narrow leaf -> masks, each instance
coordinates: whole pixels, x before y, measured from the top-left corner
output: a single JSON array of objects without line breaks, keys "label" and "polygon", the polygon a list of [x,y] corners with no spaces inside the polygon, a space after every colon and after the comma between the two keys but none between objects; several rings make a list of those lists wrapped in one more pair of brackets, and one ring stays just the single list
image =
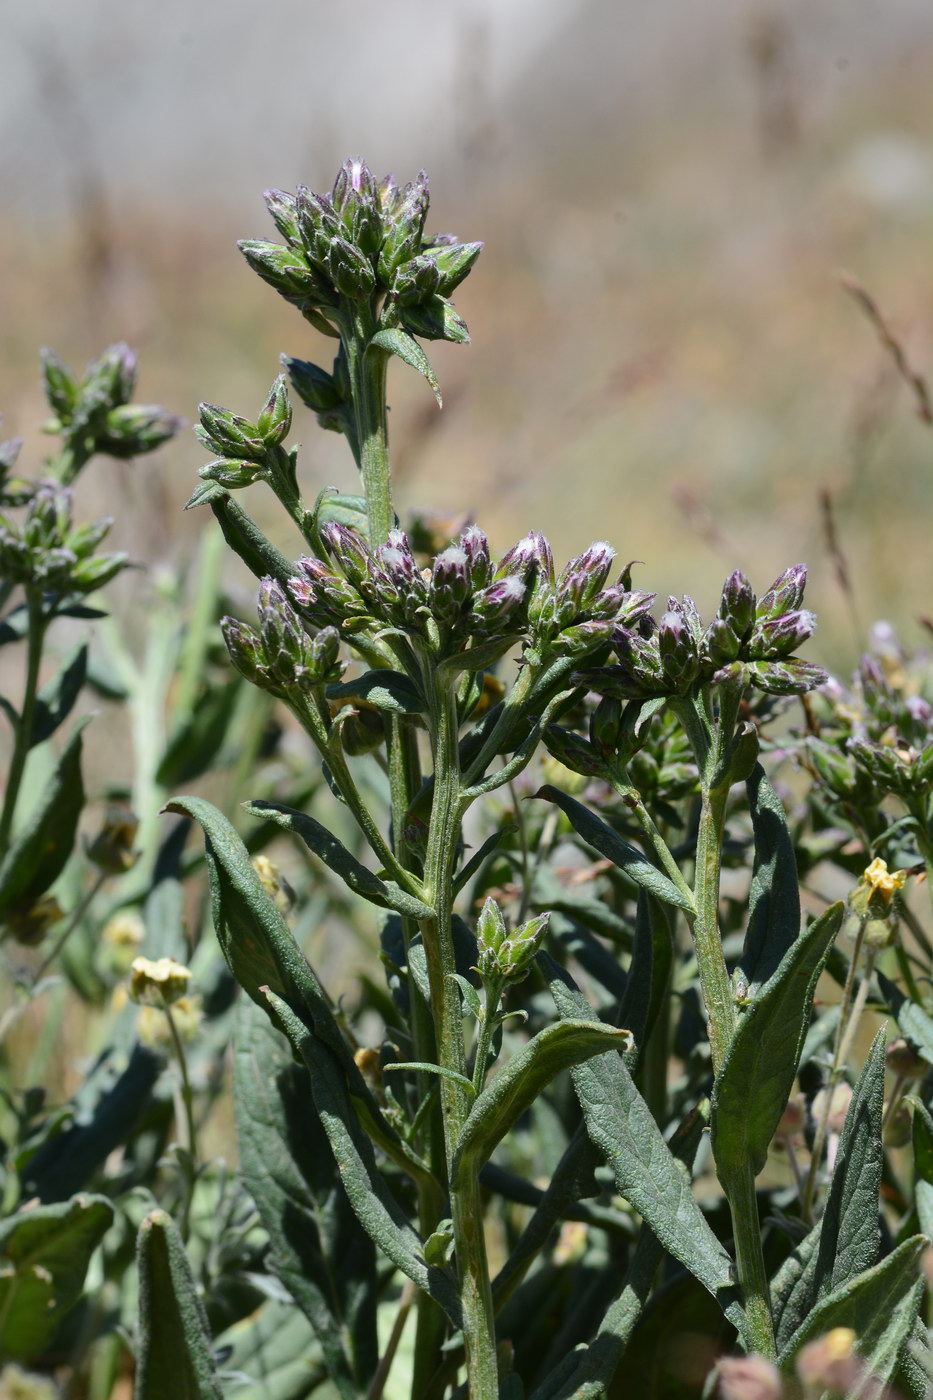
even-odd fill
[{"label": "narrow leaf", "polygon": [[155,1210],[145,1217],[139,1229],[137,1244],[137,1264],[139,1284],[139,1319],[134,1400],[223,1400],[223,1393],[214,1363],[208,1321],[192,1275],[181,1237],[171,1217],[163,1210]]},{"label": "narrow leaf", "polygon": [[257,578],[271,576],[284,586],[294,574],[294,567],[270,542],[252,519],[226,491],[208,498],[211,508],[219,524],[226,542]]},{"label": "narrow leaf", "polygon": [[327,1369],[340,1394],[353,1400],[370,1382],[378,1360],[375,1324],[375,1255],[372,1243],[353,1215],[313,1100],[307,1069],[295,1063],[287,1041],[273,1028],[266,1015],[248,1001],[241,1001],[237,1016],[233,1088],[241,1171],[271,1241],[270,1264],[311,1324],[322,1349]]},{"label": "narrow leaf", "polygon": [[761,765],[757,763],[746,785],[755,839],[754,869],[749,897],[749,915],[744,947],[739,966],[752,997],[775,973],[800,932],[801,914],[795,855],[783,805]]},{"label": "narrow leaf", "polygon": [[433,370],[424,352],[413,337],[400,329],[385,329],[376,333],[370,342],[370,347],[375,347],[398,357],[425,377],[434,394],[438,407],[442,407],[442,397],[439,385]]},{"label": "narrow leaf", "polygon": [[[864,1272],[827,1296],[809,1314],[779,1354],[779,1363],[786,1365],[805,1343],[838,1327],[851,1328],[857,1335],[856,1349],[873,1383],[887,1384],[895,1372],[903,1348],[912,1334],[924,1288],[919,1272],[919,1261],[930,1241],[924,1236],[916,1236],[903,1243],[874,1268]],[[875,1394],[877,1389],[866,1378],[865,1383],[856,1388],[852,1395]]]},{"label": "narrow leaf", "polygon": [[389,909],[415,920],[422,920],[434,917],[430,907],[392,882],[383,881],[355,858],[343,844],[321,824],[308,815],[278,803],[258,800],[244,804],[253,815],[267,818],[299,836],[308,848],[342,879],[349,889],[381,908]]},{"label": "narrow leaf", "polygon": [[328,1377],[313,1330],[306,1317],[292,1305],[269,1300],[255,1313],[219,1336],[216,1342],[224,1373],[238,1376],[238,1384],[229,1388],[230,1400],[309,1400],[316,1390],[322,1400],[324,1393],[319,1389]]},{"label": "narrow leaf", "polygon": [[[741,1337],[748,1341],[744,1313],[739,1302],[732,1261],[712,1231],[693,1196],[689,1176],[674,1157],[619,1054],[606,1054],[577,1067],[571,1072],[592,1142],[601,1150],[613,1172],[618,1192],[641,1214],[664,1248],[684,1265],[719,1302],[727,1318],[736,1326]],[[595,1019],[595,1015],[569,975],[545,954],[537,955],[561,1018]]]},{"label": "narrow leaf", "polygon": [[456,1326],[459,1321],[459,1304],[455,1284],[446,1273],[425,1263],[419,1238],[406,1219],[377,1168],[372,1146],[364,1133],[344,1081],[326,1046],[310,1033],[284,1002],[270,992],[267,996],[272,1010],[309,1070],[316,1108],[329,1139],[351,1207],[368,1235],[396,1266],[442,1306]]},{"label": "narrow leaf", "polygon": [[14,841],[0,867],[0,916],[17,903],[31,903],[47,891],[61,873],[73,850],[80,816],[84,803],[84,789],[81,771],[82,732],[88,720],[84,718],[76,725],[68,742],[59,757],[54,773],[27,824]]},{"label": "narrow leaf", "polygon": [[91,1255],[113,1220],[113,1206],[102,1196],[78,1195],[64,1203],[25,1207],[0,1222],[0,1355],[27,1361],[41,1354],[53,1338],[61,1319],[79,1299]]},{"label": "narrow leaf", "polygon": [[639,849],[624,840],[609,826],[580,803],[550,785],[545,785],[534,795],[556,804],[567,816],[577,833],[583,840],[625,872],[634,882],[662,901],[693,913],[692,901],[649,861]]},{"label": "narrow leaf", "polygon": [[630,1060],[635,1073],[664,1002],[673,959],[673,944],[671,928],[662,905],[643,889],[639,893],[633,953],[626,985],[619,1009],[619,1021],[631,1029],[635,1042],[635,1053]]},{"label": "narrow leaf", "polygon": [[66,719],[72,710],[87,676],[88,644],[81,642],[68,656],[57,673],[40,691],[37,697],[30,744],[34,746],[48,739]]},{"label": "narrow leaf", "polygon": [[933,1062],[933,1020],[923,1008],[905,996],[898,986],[882,973],[878,972],[877,976],[880,987],[890,1011],[895,1018],[902,1035],[927,1059]]},{"label": "narrow leaf", "polygon": [[877,1034],[853,1092],[837,1149],[835,1169],[822,1217],[781,1268],[772,1285],[772,1299],[778,1347],[785,1345],[821,1298],[875,1265],[879,1247],[879,1197],[883,1164],[881,1132],[885,1067],[885,1032]]},{"label": "narrow leaf", "polygon": [[801,934],[752,1004],[743,1011],[714,1084],[712,1099],[712,1144],[718,1172],[725,1188],[750,1165],[755,1175],[760,1172],[790,1093],[809,1024],[816,981],[841,924],[844,908],[841,902],[829,908]]},{"label": "narrow leaf", "polygon": [[478,1096],[465,1123],[453,1167],[455,1177],[476,1175],[490,1157],[493,1150],[522,1114],[528,1110],[539,1094],[561,1070],[572,1068],[608,1050],[630,1050],[633,1044],[630,1032],[588,1018],[583,1020],[564,1019],[540,1031],[500,1070]]}]

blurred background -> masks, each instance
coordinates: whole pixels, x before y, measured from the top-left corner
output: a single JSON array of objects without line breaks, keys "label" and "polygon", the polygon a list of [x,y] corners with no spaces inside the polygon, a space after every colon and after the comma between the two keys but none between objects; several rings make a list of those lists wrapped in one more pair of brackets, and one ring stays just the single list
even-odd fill
[{"label": "blurred background", "polygon": [[[889,615],[913,641],[932,600],[933,435],[873,327],[838,279],[847,268],[876,298],[914,368],[933,377],[933,9],[922,0],[536,0],[396,0],[159,2],[0,0],[0,391],[4,436],[25,435],[29,470],[43,449],[36,354],[43,343],[79,365],[117,338],[142,353],[141,401],[159,401],[191,421],[200,398],[254,415],[285,351],[328,363],[332,350],[242,263],[236,237],[276,237],[260,197],[265,186],[329,188],[340,162],[351,153],[404,180],[424,165],[432,178],[431,229],[487,242],[482,259],[455,299],[472,330],[473,346],[432,348],[446,403],[438,414],[423,381],[399,365],[391,371],[392,431],[399,505],[475,514],[502,549],[531,527],[547,532],[560,558],[603,536],[643,563],[639,586],[693,594],[709,610],[727,571],[741,565],[760,590],[790,561],[811,563],[811,600],[825,621],[810,655],[844,666],[875,616]],[[83,488],[118,516],[119,543],[147,561],[178,565],[209,520],[181,512],[204,456],[190,433],[153,459],[98,465]],[[302,441],[307,495],[326,485],[355,489],[347,447],[298,409],[293,441]],[[826,544],[820,495],[828,492],[853,591],[847,602]],[[249,507],[263,516],[258,486]]]}]

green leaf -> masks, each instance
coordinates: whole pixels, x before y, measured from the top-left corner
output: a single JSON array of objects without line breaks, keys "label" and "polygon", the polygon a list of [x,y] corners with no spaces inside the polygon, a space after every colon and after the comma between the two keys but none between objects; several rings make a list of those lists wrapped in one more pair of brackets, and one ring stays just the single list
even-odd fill
[{"label": "green leaf", "polygon": [[311,512],[310,533],[316,533],[324,524],[332,522],[342,524],[357,530],[366,538],[368,537],[368,521],[366,497],[342,494],[331,487],[325,487],[319,493]]},{"label": "green leaf", "polygon": [[87,676],[88,650],[87,643],[81,642],[70,652],[57,674],[42,688],[37,696],[30,745],[34,746],[48,739],[68,716],[72,710]]},{"label": "green leaf", "polygon": [[377,1168],[372,1146],[361,1127],[355,1102],[351,1100],[344,1081],[325,1046],[311,1034],[283,1001],[270,992],[267,998],[275,1016],[305,1062],[310,1075],[315,1104],[327,1134],[349,1201],[360,1223],[374,1242],[402,1272],[437,1301],[457,1327],[460,1313],[456,1287],[447,1273],[425,1263],[419,1237],[410,1225]]},{"label": "green leaf", "polygon": [[320,1119],[314,1110],[312,1089],[306,1068],[295,1063],[288,1044],[256,1006],[242,1000],[237,1014],[233,1090],[242,1177],[258,1208],[271,1245],[269,1263],[313,1327],[330,1375],[341,1395],[353,1400],[367,1388],[377,1365],[375,1252],[371,1241],[353,1215]]},{"label": "green leaf", "polygon": [[756,764],[746,785],[755,839],[754,869],[749,897],[749,915],[744,947],[739,967],[745,979],[751,998],[772,977],[800,933],[801,915],[795,855],[783,805],[760,764]]},{"label": "green leaf", "polygon": [[85,799],[81,770],[82,732],[88,721],[87,717],[78,722],[58,759],[54,773],[27,824],[15,839],[0,866],[0,917],[14,905],[32,903],[48,890],[62,871],[74,848],[78,823]]},{"label": "green leaf", "polygon": [[895,1373],[902,1350],[912,1334],[924,1288],[919,1272],[919,1261],[930,1241],[924,1236],[915,1236],[902,1244],[876,1266],[862,1273],[824,1298],[809,1314],[779,1354],[779,1364],[786,1366],[806,1342],[837,1327],[850,1327],[857,1335],[856,1350],[873,1379],[882,1386],[887,1384]]},{"label": "green leaf", "polygon": [[923,1103],[915,1099],[913,1103],[913,1140],[915,1179],[914,1193],[920,1229],[933,1239],[933,1118]]},{"label": "green leaf", "polygon": [[223,1371],[248,1379],[229,1388],[230,1400],[308,1400],[327,1378],[327,1370],[322,1361],[314,1332],[306,1317],[292,1305],[269,1300],[255,1313],[219,1336],[216,1341],[217,1351],[223,1358]]},{"label": "green leaf", "polygon": [[437,668],[438,682],[442,685],[451,685],[458,675],[464,672],[480,672],[489,669],[507,653],[519,639],[517,635],[508,635],[475,645],[442,661]]},{"label": "green leaf", "polygon": [[208,1322],[177,1227],[167,1213],[158,1209],[147,1214],[140,1227],[137,1242],[137,1264],[139,1284],[139,1319],[134,1400],[223,1400],[223,1393],[214,1363]]},{"label": "green leaf", "polygon": [[812,1011],[813,994],[822,966],[841,925],[845,906],[841,902],[829,908],[801,934],[750,1007],[743,1010],[715,1081],[712,1098],[712,1143],[718,1173],[728,1193],[731,1183],[744,1175],[748,1165],[756,1176],[766,1162],[767,1152],[791,1092]]},{"label": "green leaf", "polygon": [[381,908],[392,910],[412,919],[421,920],[434,917],[431,908],[393,882],[383,881],[354,857],[338,839],[321,824],[306,814],[277,803],[256,799],[244,805],[251,814],[269,819],[300,837],[308,848],[342,879],[349,889]]},{"label": "green leaf", "polygon": [[257,578],[271,576],[284,586],[295,573],[294,567],[267,538],[252,519],[226,491],[209,497],[210,506],[219,524],[226,542]]},{"label": "green leaf", "polygon": [[878,972],[877,976],[880,987],[890,1011],[895,1018],[902,1035],[927,1059],[933,1062],[933,1020],[922,1007],[905,996],[898,986],[882,973]]},{"label": "green leaf", "polygon": [[885,1030],[876,1036],[854,1091],[839,1140],[831,1185],[822,1218],[784,1263],[772,1284],[772,1303],[778,1347],[785,1345],[820,1299],[870,1268],[877,1260],[879,1244],[879,1197],[884,1156],[881,1135],[885,1066]]},{"label": "green leaf", "polygon": [[[708,1224],[692,1194],[689,1176],[675,1158],[619,1054],[605,1054],[571,1071],[592,1142],[601,1150],[614,1174],[617,1189],[643,1217],[664,1248],[687,1268],[719,1302],[722,1310],[750,1346],[744,1313],[740,1306],[732,1261]],[[595,1019],[595,1015],[569,975],[546,954],[537,955],[561,1018]]]},{"label": "green leaf", "polygon": [[547,784],[534,795],[556,804],[567,816],[576,832],[583,840],[625,872],[630,879],[661,901],[693,913],[693,905],[688,896],[680,892],[671,880],[650,863],[639,849],[622,839],[613,829],[574,799]]},{"label": "green leaf", "polygon": [[157,770],[156,782],[164,788],[171,788],[177,784],[190,782],[199,777],[212,765],[225,741],[242,692],[240,684],[231,676],[222,684],[216,684],[201,693],[189,714],[184,717],[181,724],[171,735]]},{"label": "green leaf", "polygon": [[325,995],[277,907],[263,887],[240,837],[222,814],[201,798],[174,798],[165,809],[194,818],[202,826],[211,891],[213,924],[224,956],[236,980],[286,1035],[309,1067],[315,1104],[341,1170],[348,1197],[362,1226],[395,1263],[455,1317],[459,1310],[455,1289],[446,1276],[425,1272],[418,1238],[410,1228],[377,1169],[368,1133],[398,1165],[429,1189],[438,1192],[437,1182],[390,1128],[363,1079]]},{"label": "green leaf", "polygon": [[54,1205],[27,1206],[0,1222],[0,1356],[27,1361],[41,1354],[51,1342],[64,1314],[79,1300],[91,1255],[113,1220],[113,1205],[103,1196],[77,1195],[68,1201]]},{"label": "green leaf", "polygon": [[671,928],[662,905],[641,889],[638,900],[634,946],[627,981],[619,1009],[619,1021],[631,1030],[635,1043],[635,1054],[631,1057],[633,1071],[637,1072],[646,1044],[663,1007],[673,959],[673,942]]},{"label": "green leaf", "polygon": [[326,694],[328,700],[335,700],[360,698],[379,709],[394,714],[419,714],[425,711],[426,703],[413,682],[403,673],[390,670],[369,671],[352,680],[327,687]]},{"label": "green leaf", "polygon": [[442,397],[439,385],[433,370],[423,350],[412,337],[400,329],[387,329],[376,332],[367,348],[375,347],[398,357],[425,377],[434,394],[438,407],[442,407]]},{"label": "green leaf", "polygon": [[541,1030],[512,1057],[479,1094],[468,1115],[456,1153],[453,1170],[456,1177],[477,1174],[500,1141],[556,1075],[608,1050],[629,1050],[633,1043],[628,1031],[588,1018],[583,1020],[564,1019]]},{"label": "green leaf", "polygon": [[190,510],[204,504],[208,504],[219,499],[227,494],[223,486],[213,480],[203,480],[195,489],[183,509]]}]

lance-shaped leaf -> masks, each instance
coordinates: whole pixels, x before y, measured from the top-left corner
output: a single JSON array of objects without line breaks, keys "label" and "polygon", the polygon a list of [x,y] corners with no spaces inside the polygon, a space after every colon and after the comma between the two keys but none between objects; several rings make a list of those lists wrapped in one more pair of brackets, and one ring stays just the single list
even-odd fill
[{"label": "lance-shaped leaf", "polygon": [[413,338],[401,329],[383,329],[374,335],[367,348],[374,347],[386,353],[398,356],[401,360],[424,376],[433,391],[438,407],[442,407],[442,396],[438,382],[426,354]]},{"label": "lance-shaped leaf", "polygon": [[639,894],[633,952],[628,978],[619,1010],[619,1021],[631,1029],[635,1042],[635,1055],[630,1058],[630,1065],[636,1072],[647,1041],[663,1006],[673,959],[672,931],[662,905],[643,889]]},{"label": "lance-shaped leaf", "polygon": [[933,1117],[919,1099],[913,1103],[913,1125],[912,1129],[915,1179],[914,1188],[915,1201],[920,1227],[923,1233],[933,1238]]},{"label": "lance-shaped leaf", "polygon": [[772,1303],[778,1347],[785,1345],[819,1300],[876,1264],[879,1245],[879,1196],[883,1164],[881,1131],[885,1067],[885,1030],[877,1034],[855,1088],[840,1137],[829,1194],[822,1217],[783,1264],[772,1284]]},{"label": "lance-shaped leaf", "polygon": [[765,1163],[767,1152],[789,1097],[812,1012],[813,993],[823,964],[841,924],[845,906],[838,902],[802,932],[752,1004],[743,1011],[715,1080],[712,1101],[712,1143],[719,1175],[728,1193],[731,1181],[743,1176],[749,1164],[756,1176]]},{"label": "lance-shaped leaf", "polygon": [[352,1400],[368,1387],[377,1363],[375,1250],[352,1212],[315,1106],[307,1069],[295,1063],[289,1044],[255,1005],[243,1000],[237,1014],[233,1088],[241,1171],[270,1239],[272,1267],[311,1324],[322,1349],[328,1371],[340,1395]]},{"label": "lance-shaped leaf", "polygon": [[[221,528],[225,541],[258,579],[270,575],[285,587],[294,573],[294,566],[268,540],[253,520],[225,490],[219,487],[218,492],[206,497]],[[193,496],[189,506],[200,503]]]},{"label": "lance-shaped leaf", "polygon": [[379,709],[392,714],[418,714],[425,712],[426,702],[410,678],[403,673],[391,670],[368,671],[355,679],[328,687],[326,693],[329,701],[360,698]]},{"label": "lance-shaped leaf", "polygon": [[88,652],[87,643],[81,642],[69,653],[58,672],[42,688],[37,697],[30,741],[31,746],[41,743],[50,737],[66,719],[72,710],[87,676]]},{"label": "lance-shaped leaf", "polygon": [[311,852],[319,857],[352,891],[376,905],[416,920],[432,919],[433,913],[430,907],[392,882],[382,880],[355,858],[341,842],[321,824],[308,815],[278,803],[257,800],[244,804],[251,814],[268,819],[299,836]]},{"label": "lance-shaped leaf", "polygon": [[59,758],[54,772],[30,819],[14,841],[0,867],[0,914],[5,913],[13,904],[32,902],[44,894],[59,876],[73,850],[79,820],[85,798],[81,769],[82,732],[88,720],[84,719],[77,724]]},{"label": "lance-shaped leaf", "polygon": [[[619,1054],[606,1054],[577,1067],[571,1072],[592,1142],[601,1150],[615,1177],[617,1190],[633,1204],[667,1251],[681,1262],[715,1298],[742,1338],[751,1345],[738,1295],[732,1261],[708,1224],[692,1194],[689,1176],[675,1159]],[[596,1017],[569,975],[545,954],[537,955],[560,1016],[577,1020]]]},{"label": "lance-shaped leaf", "polygon": [[456,1177],[472,1177],[478,1173],[496,1146],[523,1113],[527,1111],[543,1089],[562,1069],[570,1069],[608,1050],[630,1050],[633,1044],[631,1034],[593,1019],[578,1020],[564,1019],[541,1030],[499,1071],[478,1096],[471,1108],[458,1146],[453,1169]]},{"label": "lance-shaped leaf", "polygon": [[223,1392],[215,1367],[207,1316],[197,1291],[181,1237],[169,1214],[156,1209],[143,1219],[137,1239],[137,1263],[139,1286],[139,1308],[135,1400],[223,1400]]},{"label": "lance-shaped leaf", "polygon": [[284,1002],[270,992],[267,996],[275,1017],[308,1067],[316,1107],[333,1151],[350,1204],[364,1230],[396,1266],[442,1306],[455,1325],[459,1325],[459,1302],[454,1282],[446,1272],[425,1262],[419,1237],[413,1230],[377,1168],[372,1146],[360,1124],[356,1104],[349,1095],[344,1078],[329,1051],[298,1019]]},{"label": "lance-shaped leaf", "polygon": [[915,1002],[906,997],[899,987],[882,973],[877,973],[878,981],[886,1002],[897,1023],[902,1035],[927,1059],[933,1062],[933,1020],[925,1010]]},{"label": "lance-shaped leaf", "polygon": [[755,840],[754,868],[749,897],[749,915],[744,947],[739,966],[752,998],[775,973],[800,932],[801,914],[795,855],[783,805],[760,764],[756,765],[746,784]]},{"label": "lance-shaped leaf", "polygon": [[63,1317],[79,1298],[91,1255],[113,1220],[113,1207],[105,1197],[82,1194],[59,1204],[32,1206],[22,1209],[0,1222],[0,1355],[25,1361],[37,1356],[49,1345]]},{"label": "lance-shaped leaf", "polygon": [[659,900],[693,913],[693,904],[688,895],[680,891],[669,878],[657,869],[638,848],[625,841],[609,826],[584,806],[552,786],[546,785],[537,792],[536,796],[556,804],[567,816],[577,833],[583,840],[625,872],[628,877]]},{"label": "lance-shaped leaf", "polygon": [[[217,809],[201,798],[176,798],[165,808],[198,821],[204,833],[215,933],[231,972],[250,997],[270,1015],[267,990],[281,998],[313,1033],[314,1039],[328,1048],[340,1067],[367,1131],[396,1163],[427,1186],[436,1189],[436,1181],[386,1121],[356,1065],[349,1046],[336,1021],[325,994],[284,919],[253,868],[246,847],[230,823]],[[293,1039],[282,1021],[279,1026]]]},{"label": "lance-shaped leaf", "polygon": [[230,1390],[231,1400],[309,1400],[327,1379],[327,1373],[313,1329],[304,1314],[290,1304],[269,1300],[257,1311],[215,1339],[222,1373],[237,1375],[237,1385]]},{"label": "lance-shaped leaf", "polygon": [[779,1363],[786,1366],[805,1343],[838,1327],[850,1328],[857,1334],[856,1350],[875,1386],[866,1381],[849,1393],[854,1396],[876,1394],[889,1382],[896,1371],[899,1359],[913,1331],[924,1286],[919,1270],[919,1261],[930,1241],[924,1236],[916,1236],[907,1240],[877,1265],[828,1295],[809,1314],[779,1354]]}]

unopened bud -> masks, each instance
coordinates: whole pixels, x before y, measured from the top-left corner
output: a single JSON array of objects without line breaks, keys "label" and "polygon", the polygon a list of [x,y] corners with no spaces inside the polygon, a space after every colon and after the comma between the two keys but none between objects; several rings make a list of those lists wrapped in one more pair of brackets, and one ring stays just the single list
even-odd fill
[{"label": "unopened bud", "polygon": [[139,852],[133,849],[139,825],[138,817],[126,806],[114,805],[108,809],[102,828],[87,848],[88,859],[104,873],[114,875],[123,874],[133,866],[139,857]]}]

